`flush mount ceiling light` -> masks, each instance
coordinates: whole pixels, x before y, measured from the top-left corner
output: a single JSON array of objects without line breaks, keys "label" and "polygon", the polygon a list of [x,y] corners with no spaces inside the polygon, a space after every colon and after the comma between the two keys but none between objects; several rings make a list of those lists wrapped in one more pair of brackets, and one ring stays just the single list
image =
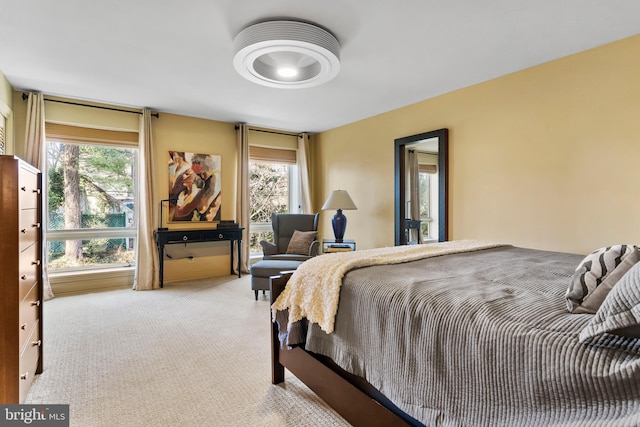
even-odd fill
[{"label": "flush mount ceiling light", "polygon": [[252,25],[241,31],[234,39],[234,67],[239,74],[251,81],[266,86],[280,88],[306,88],[316,86],[327,82],[336,76],[340,68],[339,53],[339,42],[330,32],[311,24],[295,21],[280,21],[264,22]]}]

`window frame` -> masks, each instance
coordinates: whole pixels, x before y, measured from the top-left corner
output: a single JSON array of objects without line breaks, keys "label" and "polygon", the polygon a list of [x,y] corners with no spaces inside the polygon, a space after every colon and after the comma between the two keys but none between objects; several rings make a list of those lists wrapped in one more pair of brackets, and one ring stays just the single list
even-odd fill
[{"label": "window frame", "polygon": [[[45,251],[47,251],[47,261],[49,265],[48,252],[49,242],[74,240],[113,239],[138,239],[139,203],[138,175],[139,171],[139,149],[137,139],[137,132],[125,131],[115,131],[77,126],[64,125],[46,122],[45,127],[45,143],[47,147],[43,179],[45,186],[49,188],[49,166],[48,147],[49,143],[55,143],[130,149],[133,153],[132,167],[133,177],[133,188],[132,197],[134,201],[133,222],[130,227],[89,228],[77,229],[50,229],[48,199],[46,194],[43,203],[43,219],[45,230]],[[51,274],[58,275],[72,274],[80,270],[95,273],[103,272],[115,269],[134,269],[137,257],[137,241],[134,245],[134,261],[127,263],[113,263],[77,266],[61,269],[50,270]]]},{"label": "window frame", "polygon": [[[287,213],[298,213],[302,212],[302,199],[299,167],[297,163],[298,148],[283,148],[280,146],[253,145],[249,143],[249,163],[254,162],[269,163],[287,166],[287,185],[288,191],[287,200],[288,206]],[[272,221],[257,223],[251,222],[249,225],[249,235],[256,233],[265,233],[273,231]],[[262,256],[262,253],[254,252],[249,252],[254,257]]]}]

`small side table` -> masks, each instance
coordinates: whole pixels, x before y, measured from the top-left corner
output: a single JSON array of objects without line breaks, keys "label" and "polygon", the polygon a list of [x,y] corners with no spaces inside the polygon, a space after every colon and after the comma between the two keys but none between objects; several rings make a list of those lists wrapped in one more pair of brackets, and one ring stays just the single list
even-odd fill
[{"label": "small side table", "polygon": [[356,244],[355,240],[343,240],[342,242],[338,242],[334,239],[323,239],[322,253],[349,252],[356,250]]}]

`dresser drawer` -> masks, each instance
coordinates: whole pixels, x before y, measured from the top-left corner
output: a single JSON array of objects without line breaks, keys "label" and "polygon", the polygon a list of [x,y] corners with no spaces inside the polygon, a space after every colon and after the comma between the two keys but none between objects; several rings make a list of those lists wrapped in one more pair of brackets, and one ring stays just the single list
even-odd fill
[{"label": "dresser drawer", "polygon": [[39,240],[41,223],[38,218],[38,209],[24,209],[20,211],[19,231],[20,251],[22,251],[30,245]]},{"label": "dresser drawer", "polygon": [[22,350],[26,341],[40,317],[40,306],[41,302],[39,298],[39,288],[38,284],[35,284],[24,299],[20,301],[19,312],[19,324],[15,326],[19,327],[19,349]]},{"label": "dresser drawer", "polygon": [[38,175],[30,172],[23,171],[19,178],[19,207],[23,209],[28,208],[37,208],[40,193],[40,189],[38,187]]},{"label": "dresser drawer", "polygon": [[40,355],[41,341],[38,324],[36,324],[31,333],[26,344],[21,353],[19,363],[19,377],[20,403],[23,403],[36,372]]},{"label": "dresser drawer", "polygon": [[39,245],[35,244],[32,244],[20,254],[18,262],[19,262],[19,274],[17,280],[19,291],[19,296],[18,301],[22,301],[36,281],[39,273],[39,267],[40,261],[38,251]]}]

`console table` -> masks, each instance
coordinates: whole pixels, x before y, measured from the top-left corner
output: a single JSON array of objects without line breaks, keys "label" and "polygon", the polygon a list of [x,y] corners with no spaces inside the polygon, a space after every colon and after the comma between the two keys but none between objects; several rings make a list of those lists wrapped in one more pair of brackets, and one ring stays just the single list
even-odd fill
[{"label": "console table", "polygon": [[233,250],[234,242],[237,242],[237,261],[238,277],[241,277],[242,255],[241,245],[243,228],[225,228],[223,229],[199,229],[179,230],[157,229],[154,234],[158,249],[159,265],[159,275],[160,287],[163,288],[164,254],[164,246],[170,244],[184,244],[204,242],[226,241],[230,241],[230,274],[234,274],[234,252]]}]

